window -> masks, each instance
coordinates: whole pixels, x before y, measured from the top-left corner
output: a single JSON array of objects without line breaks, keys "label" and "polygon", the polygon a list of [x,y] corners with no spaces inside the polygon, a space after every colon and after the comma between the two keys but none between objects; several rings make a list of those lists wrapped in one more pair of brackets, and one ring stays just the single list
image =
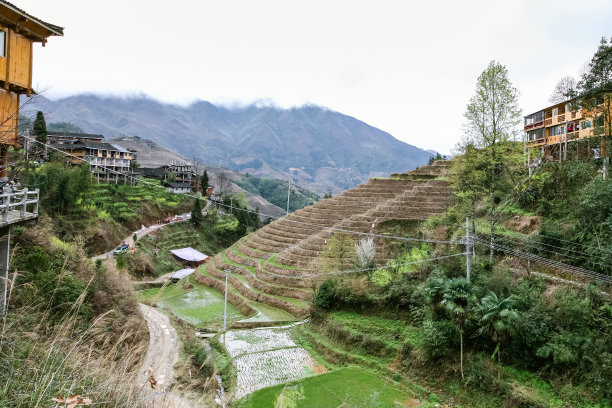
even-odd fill
[{"label": "window", "polygon": [[591,121],[585,120],[586,121],[582,121],[580,125],[580,129],[586,129],[591,128]]},{"label": "window", "polygon": [[0,30],[0,57],[6,57],[6,31],[4,30]]},{"label": "window", "polygon": [[564,133],[564,126],[561,126],[557,125],[559,126],[554,126],[550,128],[550,132],[549,136],[555,136],[560,135]]}]

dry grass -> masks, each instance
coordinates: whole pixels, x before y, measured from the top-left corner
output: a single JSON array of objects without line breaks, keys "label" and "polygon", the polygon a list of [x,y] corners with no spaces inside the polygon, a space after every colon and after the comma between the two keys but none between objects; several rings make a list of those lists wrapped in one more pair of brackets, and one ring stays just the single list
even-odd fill
[{"label": "dry grass", "polygon": [[4,316],[0,330],[0,363],[3,368],[0,372],[0,406],[21,407],[54,406],[51,399],[60,395],[66,396],[77,395],[89,398],[97,406],[130,407],[146,406],[145,394],[135,381],[138,362],[147,344],[142,341],[125,341],[129,339],[148,339],[148,329],[141,319],[137,326],[133,326],[118,334],[109,329],[118,313],[114,309],[100,315],[84,327],[79,315],[79,308],[83,306],[86,295],[84,291],[81,296],[59,323],[50,325],[52,311],[44,305],[23,306]]}]

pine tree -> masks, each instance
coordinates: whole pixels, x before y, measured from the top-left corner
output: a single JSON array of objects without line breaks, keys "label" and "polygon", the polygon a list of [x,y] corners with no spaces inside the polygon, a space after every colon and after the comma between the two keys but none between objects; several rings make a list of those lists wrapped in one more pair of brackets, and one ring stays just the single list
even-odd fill
[{"label": "pine tree", "polygon": [[206,170],[204,170],[204,172],[202,176],[201,177],[201,185],[203,194],[206,195],[207,189],[209,182],[209,178]]},{"label": "pine tree", "polygon": [[36,117],[35,121],[33,123],[33,130],[36,142],[32,150],[37,157],[42,155],[41,159],[46,161],[46,157],[44,157],[45,148],[44,146],[47,142],[47,130],[44,115],[42,111],[38,111]]},{"label": "pine tree", "polygon": [[200,203],[200,199],[196,198],[194,201],[194,204],[193,209],[191,213],[191,220],[195,226],[200,226],[203,222],[204,218],[202,214],[202,211]]}]

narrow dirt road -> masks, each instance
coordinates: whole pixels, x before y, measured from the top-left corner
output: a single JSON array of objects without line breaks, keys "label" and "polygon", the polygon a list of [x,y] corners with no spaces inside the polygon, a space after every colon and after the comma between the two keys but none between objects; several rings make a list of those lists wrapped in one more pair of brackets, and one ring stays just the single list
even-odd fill
[{"label": "narrow dirt road", "polygon": [[[178,334],[170,324],[169,318],[161,312],[149,306],[140,304],[139,308],[149,327],[150,339],[149,348],[143,361],[137,381],[139,386],[145,391],[150,402],[148,406],[152,408],[192,408],[191,403],[180,396],[177,392],[172,390],[172,385],[174,378],[174,366],[178,359]],[[151,374],[157,383],[154,388],[151,387],[149,379]]]}]

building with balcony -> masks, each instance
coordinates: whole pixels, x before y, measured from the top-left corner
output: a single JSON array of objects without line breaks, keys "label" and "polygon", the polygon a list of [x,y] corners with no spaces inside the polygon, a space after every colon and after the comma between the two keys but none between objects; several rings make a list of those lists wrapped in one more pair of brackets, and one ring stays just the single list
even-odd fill
[{"label": "building with balcony", "polygon": [[0,316],[6,313],[7,297],[11,279],[9,274],[10,264],[10,238],[12,226],[35,221],[38,217],[39,192],[19,188],[19,184],[8,178],[8,151],[11,146],[15,148],[19,146],[19,124],[20,100],[22,95],[29,97],[35,93],[32,85],[33,57],[34,43],[46,44],[50,36],[63,36],[63,28],[43,21],[25,12],[9,2],[0,0],[0,272]]},{"label": "building with balcony", "polygon": [[569,100],[546,108],[524,117],[524,141],[527,154],[527,161],[529,166],[538,165],[541,161],[560,160],[568,159],[568,149],[571,153],[573,142],[583,140],[589,155],[596,158],[606,154],[603,139],[604,135],[609,134],[609,126],[605,122],[612,114],[610,107],[610,102],[612,98],[612,94],[603,92],[596,106],[587,108],[578,104],[576,100]]},{"label": "building with balcony", "polygon": [[67,159],[71,165],[77,166],[85,162],[89,164],[92,174],[98,183],[118,183],[133,184],[139,181],[141,175],[132,171],[131,164],[134,159],[134,152],[128,150],[117,144],[103,142],[103,135],[98,135],[62,132],[48,132],[47,140],[50,147],[60,150],[68,154]]},{"label": "building with balcony", "polygon": [[[185,189],[189,188],[189,191],[197,191],[198,185],[197,187],[198,178],[192,165],[181,163],[179,164],[174,163],[152,168],[146,167],[139,168],[135,170],[137,172],[143,177],[156,179],[164,181],[166,188],[170,191],[174,191],[175,189],[182,190],[179,192],[186,192]],[[177,186],[173,187],[169,185],[171,183]]]}]

